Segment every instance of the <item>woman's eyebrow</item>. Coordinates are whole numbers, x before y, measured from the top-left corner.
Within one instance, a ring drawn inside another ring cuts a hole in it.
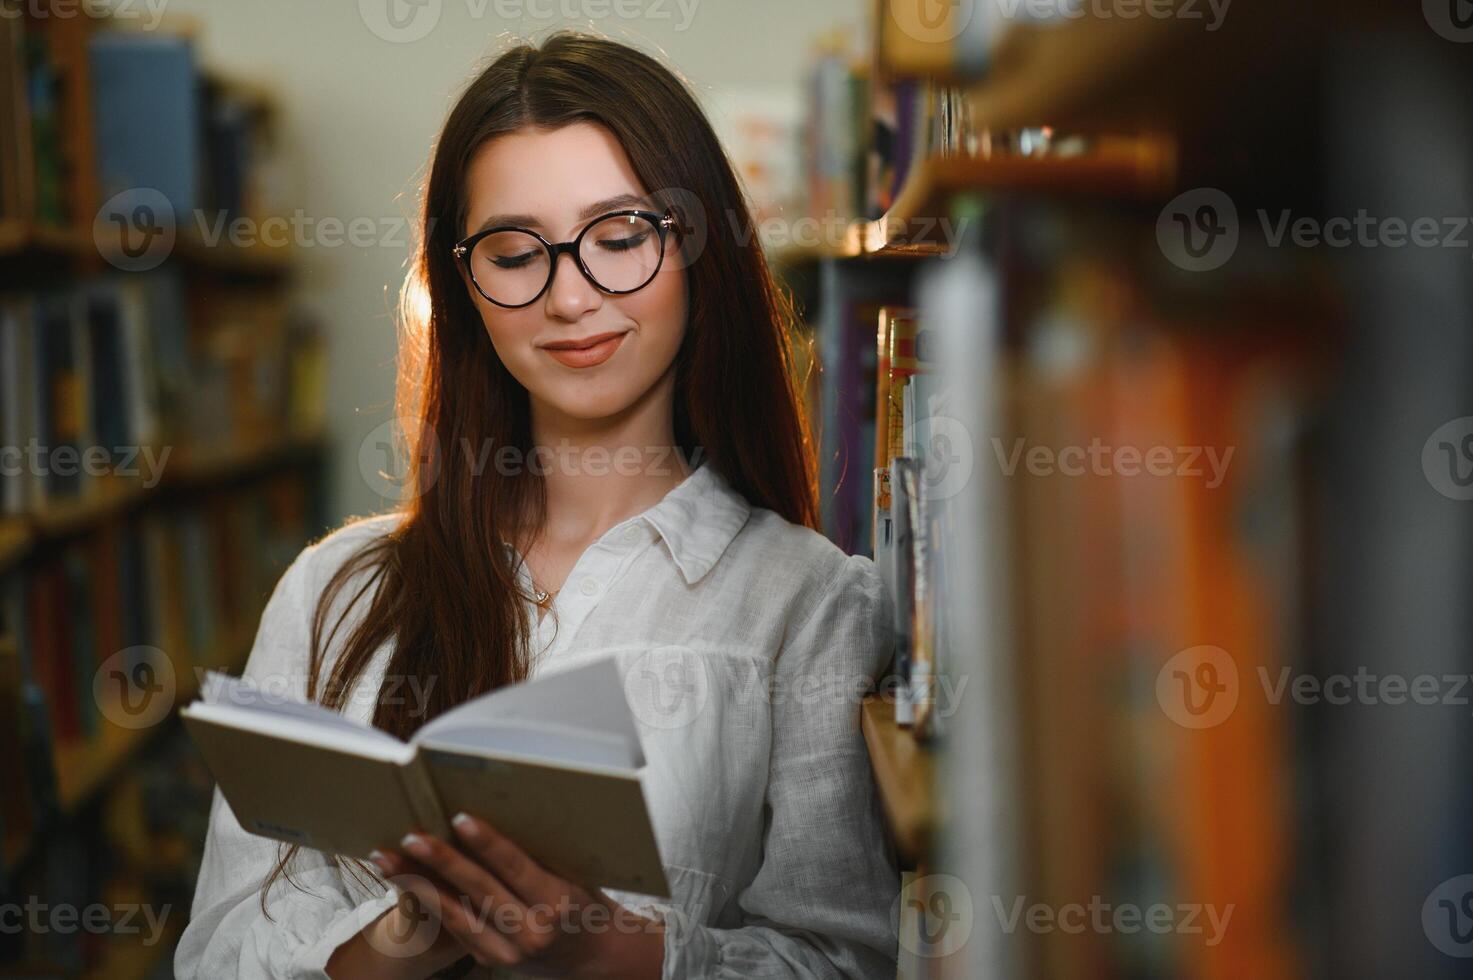
[[[647,197],[627,192],[592,203],[580,210],[577,217],[580,222],[607,211],[635,207],[647,207]],[[488,228],[501,226],[542,227],[540,220],[535,216],[527,214],[496,214],[488,217],[475,231],[479,232]]]

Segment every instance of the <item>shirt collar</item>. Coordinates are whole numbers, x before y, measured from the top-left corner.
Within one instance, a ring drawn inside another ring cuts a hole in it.
[[[752,507],[707,460],[703,460],[691,474],[654,506],[640,516],[659,532],[687,584],[694,585],[711,570],[749,518]]]

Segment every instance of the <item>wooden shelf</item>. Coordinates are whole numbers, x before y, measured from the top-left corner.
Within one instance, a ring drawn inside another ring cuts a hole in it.
[[[1144,16],[1115,17],[1084,7],[1077,16],[1043,23],[1019,18],[984,26],[980,20],[994,10],[968,4],[944,4],[938,19],[928,0],[882,0],[877,22],[877,64],[882,75],[891,78],[928,78],[951,84],[971,85],[982,124],[1001,130],[1055,123],[1076,104],[1099,105],[1120,94],[1119,81],[1134,78],[1133,68],[1150,61],[1174,44],[1213,39],[1200,19]]]
[[[176,241],[175,254],[192,269],[229,274],[259,277],[274,277],[286,274],[292,266],[294,253],[290,246],[276,246],[260,243],[249,246],[239,246],[219,243],[212,245],[192,234],[182,236]]]
[[[869,752],[879,794],[889,820],[897,854],[904,863],[911,866],[925,862],[930,855],[938,819],[936,800],[936,754],[916,742],[909,731],[896,725],[893,702],[882,698],[870,697],[862,701],[861,726]]]
[[[45,255],[78,257],[86,254],[92,246],[90,238],[72,229],[48,226],[14,219],[0,220],[0,257],[11,258],[19,257],[29,253],[40,253]]]
[[[225,483],[309,458],[324,451],[324,436],[307,434],[282,442],[261,443],[247,448],[233,448],[228,451],[208,451],[180,452],[172,455],[159,482],[151,487],[136,479],[103,478],[88,496],[49,502],[39,510],[0,525],[0,566],[4,565],[7,535],[16,537],[12,547],[24,551],[38,540],[65,536],[85,530],[141,503],[158,493]]]
[[[1172,0],[1185,14],[1123,16],[1084,5],[1078,16],[1045,22],[1016,19],[985,26],[980,20],[994,8],[964,4],[932,5],[932,0],[882,0],[876,15],[877,65],[882,76],[924,78],[966,87],[975,125],[999,132],[1046,125],[1086,132],[1132,132],[1212,125],[1216,107],[1230,103],[1250,109],[1259,103],[1254,77],[1271,75],[1264,68],[1312,60],[1314,44],[1324,36],[1325,14],[1344,16],[1343,4],[1333,9],[1315,0],[1287,10],[1283,5],[1259,4],[1233,9],[1212,24],[1213,12],[1204,4]],[[965,13],[966,25],[954,20]],[[1356,0],[1349,7],[1368,6]]]
[[[99,524],[141,502],[151,492],[139,480],[105,480],[88,495],[78,498],[52,501],[28,516],[32,526],[32,542],[40,539],[63,537]]]
[[[0,524],[0,569],[23,558],[36,543],[83,532],[149,500],[159,493],[226,483],[310,458],[323,452],[326,443],[322,435],[306,434],[281,442],[263,443],[246,449],[234,448],[227,452],[198,451],[172,455],[158,484],[150,487],[137,480],[106,479],[99,482],[87,497],[49,502],[39,510]]]
[[[915,258],[950,254],[961,230],[951,222],[952,202],[958,194],[997,192],[1050,196],[1081,196],[1117,200],[1165,201],[1177,181],[1175,146],[1170,139],[1140,135],[1135,137],[1101,137],[1090,142],[1088,151],[1073,155],[950,157],[917,161],[891,209],[879,220],[853,225],[843,245],[823,247],[799,246],[776,249],[769,258],[774,265],[790,268],[826,259]]]
[[[289,246],[273,246],[261,243],[247,247],[222,243],[208,244],[192,229],[182,230],[170,256],[192,271],[255,278],[272,278],[286,275],[293,265],[295,251]],[[19,262],[26,260],[59,260],[77,266],[101,263],[106,257],[91,234],[71,228],[58,228],[20,220],[0,220],[0,257]]]
[[[898,241],[889,245],[875,236],[876,222],[857,224],[851,242],[841,246],[820,247],[816,246],[794,246],[775,249],[768,256],[769,262],[776,267],[791,268],[827,260],[854,259],[917,258],[934,255],[944,255],[948,251],[944,244],[933,242],[906,243]]]
[[[984,54],[965,54],[944,22],[925,29],[900,29],[891,2],[880,4],[877,61],[882,76],[924,78],[963,89],[972,131],[1006,135],[1024,128],[1051,127],[1060,135],[1171,138],[1171,182],[1177,187],[1214,187],[1249,198],[1258,188],[1316,191],[1295,182],[1319,146],[1307,122],[1323,108],[1323,61],[1332,54],[1335,32],[1325,25],[1405,34],[1426,31],[1417,10],[1350,0],[1332,9],[1322,0],[1290,5],[1258,4],[1236,7],[1209,28],[1210,8],[1197,2],[1182,16],[1145,12],[1130,18],[1104,8],[1082,10],[1080,17],[1044,23],[1019,20],[994,26]],[[1160,193],[1148,170],[1134,175],[1057,174],[1068,193],[1124,182],[1127,197]],[[973,21],[984,16],[983,5],[950,5],[944,16],[970,10]],[[1044,173],[1038,190],[1053,193],[1055,176]],[[1010,175],[977,173],[978,182],[1011,180]],[[929,0],[905,0],[930,13]],[[935,40],[916,43],[915,32]],[[925,208],[900,214],[935,214]]]
[[[283,440],[263,441],[247,448],[234,448],[228,451],[195,450],[181,453],[172,463],[161,483],[165,487],[196,486],[230,481],[312,457],[324,451],[326,439],[321,433],[305,433]]]
[[[950,225],[951,203],[957,194],[996,192],[1050,196],[1084,196],[1113,199],[1165,200],[1177,181],[1174,147],[1169,140],[1147,137],[1121,137],[1098,139],[1087,152],[1076,155],[954,157],[925,160],[915,165],[890,211],[874,225],[865,240],[874,251],[928,248],[944,252],[954,244],[955,228]]]

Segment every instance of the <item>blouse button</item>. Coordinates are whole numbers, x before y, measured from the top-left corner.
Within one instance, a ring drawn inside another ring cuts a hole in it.
[[[592,596],[597,593],[599,587],[597,581],[592,578],[584,578],[581,583],[580,590],[584,596]]]

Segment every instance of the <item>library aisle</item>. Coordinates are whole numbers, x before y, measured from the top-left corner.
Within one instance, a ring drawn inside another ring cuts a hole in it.
[[[844,551],[874,559],[893,612],[893,656],[855,709],[898,888],[887,945],[897,980],[1364,980],[1466,977],[1473,951],[1473,469],[1473,7],[1465,0],[1380,5],[1369,0],[812,0],[251,3],[0,0],[0,977],[166,978],[189,915],[215,781],[177,716],[213,671],[239,674],[276,581],[302,548],[352,517],[394,509],[404,488],[393,458],[396,299],[415,246],[414,211],[428,153],[454,95],[505,39],[587,29],[657,53],[690,83],[741,176],[757,227],[710,223],[710,234],[756,234],[790,306],[793,379],[811,428],[823,534]]]

